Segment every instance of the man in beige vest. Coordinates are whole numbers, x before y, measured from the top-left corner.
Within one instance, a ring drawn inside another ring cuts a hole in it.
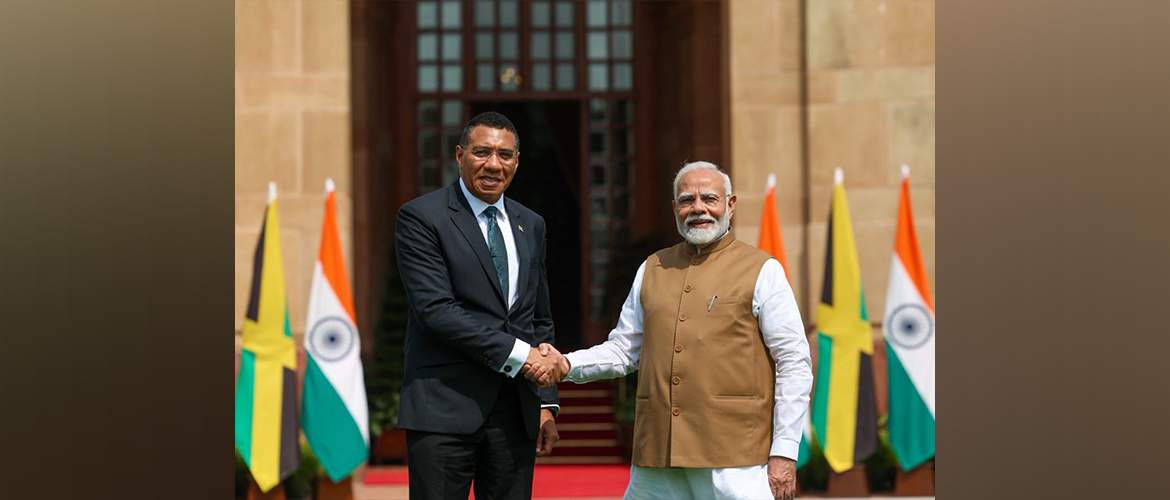
[[[801,317],[782,266],[765,252],[737,240],[729,225],[736,203],[729,177],[711,162],[696,162],[684,165],[675,178],[673,206],[679,231],[686,241],[649,256],[637,272],[617,324],[603,344],[567,354],[561,368],[569,370],[565,380],[581,383],[619,377],[639,369],[631,476],[625,500],[662,499],[792,499],[795,491],[795,462],[813,378],[809,351]],[[525,366],[525,375],[543,385],[557,382],[547,368]],[[542,344],[541,352],[554,352],[550,345]]]

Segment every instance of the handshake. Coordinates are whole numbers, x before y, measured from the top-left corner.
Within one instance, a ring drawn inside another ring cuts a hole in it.
[[[551,387],[565,378],[570,368],[570,363],[563,355],[548,343],[541,343],[538,348],[532,348],[521,372],[525,377],[541,387]]]

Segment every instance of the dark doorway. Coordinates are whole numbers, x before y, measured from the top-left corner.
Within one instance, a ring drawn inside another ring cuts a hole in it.
[[[487,111],[496,111],[509,118],[516,127],[520,141],[520,166],[506,194],[541,215],[547,223],[546,266],[549,280],[551,305],[556,329],[556,346],[563,352],[581,347],[582,341],[580,175],[580,103],[573,101],[477,102],[470,102],[470,116]]]

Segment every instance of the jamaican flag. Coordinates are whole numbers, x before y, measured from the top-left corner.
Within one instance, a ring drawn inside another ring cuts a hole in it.
[[[830,466],[837,472],[847,471],[870,455],[877,447],[876,409],[872,361],[873,351],[872,333],[866,310],[858,257],[843,185],[843,174],[838,167],[835,176],[828,233],[823,291],[816,317],[818,333],[818,367],[812,403],[812,424]]]

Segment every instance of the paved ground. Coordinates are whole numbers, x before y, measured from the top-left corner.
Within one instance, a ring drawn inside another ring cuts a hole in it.
[[[408,500],[408,488],[404,486],[368,486],[360,484],[354,484],[354,500]],[[899,500],[935,500],[935,497],[897,497],[875,496],[869,498],[895,498]],[[570,497],[559,499],[546,499],[549,500],[621,500],[618,498],[600,498],[596,497],[585,499],[581,499]],[[861,500],[859,499],[836,498],[832,500]],[[800,498],[824,498],[822,497],[797,497]]]

